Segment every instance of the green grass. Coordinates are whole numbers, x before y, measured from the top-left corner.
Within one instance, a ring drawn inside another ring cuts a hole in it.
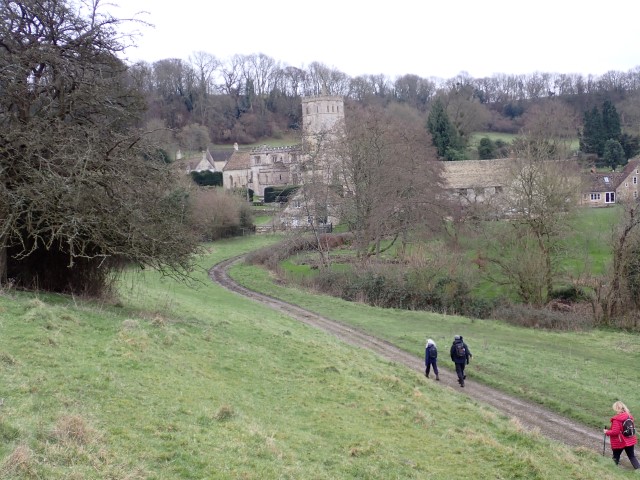
[[[500,140],[506,143],[511,143],[517,136],[517,134],[504,133],[496,132],[474,132],[471,136],[470,142],[470,146],[477,147],[479,144],[481,139],[486,137],[494,142]]]
[[[620,216],[621,210],[617,206],[610,208],[581,208],[571,222],[565,242],[568,254],[560,261],[566,277],[576,278],[587,273],[600,275],[604,273],[611,258],[611,248],[610,244],[613,228]],[[474,275],[465,278],[471,284],[474,296],[493,299],[509,296],[509,292],[502,286],[497,286],[477,274],[477,267],[471,264],[478,254],[486,249],[488,242],[492,242],[496,236],[493,229],[510,228],[508,223],[486,222],[486,228],[491,229],[484,235],[460,235],[460,254],[470,262],[468,266]],[[318,271],[305,264],[307,259],[313,260],[315,254],[305,253],[296,256],[282,263],[281,267],[290,280],[316,276]],[[386,259],[395,257],[400,246],[399,241],[383,254]],[[346,269],[344,265],[333,263],[332,269]],[[407,247],[407,251],[417,248],[418,243],[412,243]],[[446,244],[451,240],[446,238],[435,241]],[[347,250],[338,252],[342,255],[353,253],[352,251]],[[386,241],[381,246],[386,247]]]
[[[512,143],[514,139],[518,137],[518,134],[505,133],[497,132],[475,132],[471,134],[470,142],[470,147],[477,148],[481,139],[486,137],[494,142],[500,140],[508,144]],[[579,148],[579,140],[576,136],[571,142],[570,145],[570,149],[573,151],[577,151]]]
[[[514,327],[496,320],[472,320],[467,318],[423,312],[381,309],[274,284],[267,273],[258,268],[244,265],[234,267],[233,276],[249,287],[302,306],[336,320],[350,324],[383,338],[416,355],[417,361],[423,355],[424,339],[430,337],[446,350],[455,334],[463,334],[475,356],[472,365],[473,378],[505,391],[536,402],[593,427],[606,424],[612,402],[622,398],[628,404],[640,409],[640,395],[635,384],[635,367],[640,361],[640,337],[636,334],[602,330],[587,332],[552,332]],[[448,363],[445,356],[444,367],[451,367]]]
[[[253,220],[255,225],[264,225],[268,224],[273,220],[273,216],[269,215],[255,215]]]
[[[118,304],[87,302],[63,296],[9,292],[0,297],[0,479],[420,479],[475,478],[580,479],[624,478],[624,474],[595,452],[565,448],[525,431],[492,409],[427,380],[415,372],[386,361],[210,283],[205,270],[218,261],[265,245],[276,237],[251,237],[211,244],[193,285],[181,284],[150,271],[123,276]],[[293,290],[291,296],[329,310],[341,309],[366,323],[361,312],[368,312],[371,325],[389,324],[393,337],[415,350],[418,362],[424,336],[439,324],[453,323],[443,335],[462,330],[477,355],[470,372],[476,376],[489,367],[494,342],[483,345],[478,322],[420,315],[415,321],[405,312],[373,310]],[[588,342],[590,349],[614,338],[606,335]],[[629,364],[638,363],[633,345],[627,345]],[[272,289],[266,273],[259,271],[259,283]],[[419,327],[419,335],[401,331],[404,325]],[[238,267],[237,275],[257,274],[254,269]],[[540,336],[540,349],[550,339]]]

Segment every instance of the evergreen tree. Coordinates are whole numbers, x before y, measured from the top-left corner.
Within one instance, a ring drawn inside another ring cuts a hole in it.
[[[483,137],[479,143],[478,150],[479,158],[484,160],[485,159],[490,159],[495,158],[495,146],[491,139],[487,137]]]
[[[460,154],[459,150],[461,145],[458,133],[451,122],[441,101],[438,99],[433,104],[428,117],[427,127],[432,137],[433,144],[436,148],[439,157],[451,160],[459,158]]]
[[[608,166],[615,170],[618,165],[623,165],[626,163],[627,159],[625,155],[625,152],[621,144],[617,140],[613,139],[608,139],[605,143],[603,154],[603,159],[607,166]]]
[[[595,153],[601,158],[604,154],[606,142],[611,139],[620,142],[622,136],[621,131],[620,117],[615,107],[611,102],[607,100],[602,104],[602,114],[596,106],[590,111],[585,112],[583,130],[580,140],[580,148],[583,153]]]
[[[604,148],[602,117],[597,107],[594,106],[592,110],[584,112],[583,129],[580,139],[580,150],[585,153],[593,153],[601,156],[603,152]]]
[[[640,136],[636,135],[631,135],[624,132],[620,137],[620,142],[625,152],[625,158],[629,159],[634,157],[640,153]]]
[[[603,138],[604,142],[610,139],[618,141],[620,140],[621,132],[620,118],[615,106],[608,100],[603,103],[602,110],[602,118]]]

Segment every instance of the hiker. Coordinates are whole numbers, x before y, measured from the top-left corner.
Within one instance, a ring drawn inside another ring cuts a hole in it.
[[[469,362],[472,355],[468,347],[463,341],[463,337],[459,335],[455,335],[453,343],[451,347],[450,354],[452,361],[454,361],[460,387],[464,387],[464,381],[466,378],[465,372],[465,367]]]
[[[623,450],[625,451],[632,465],[636,470],[640,468],[640,463],[636,457],[634,451],[634,446],[637,442],[637,437],[635,434],[635,427],[625,431],[625,420],[629,419],[633,422],[634,419],[626,405],[620,401],[616,401],[612,407],[617,414],[610,419],[611,425],[610,429],[604,429],[604,434],[610,437],[610,443],[613,454],[613,459],[616,465],[619,464],[620,458]]]
[[[425,351],[425,368],[426,366],[425,375],[428,379],[429,378],[431,366],[433,366],[433,370],[436,376],[436,381],[439,381],[439,374],[437,364],[437,350],[435,342],[431,339],[428,338]]]

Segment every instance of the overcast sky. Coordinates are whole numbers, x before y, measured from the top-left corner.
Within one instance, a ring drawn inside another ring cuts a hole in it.
[[[560,73],[601,74],[613,70],[625,72],[640,65],[640,0],[609,0],[605,2],[590,2],[583,0],[538,0],[529,2],[509,0],[441,0],[437,1],[399,0],[325,0],[314,2],[295,0],[255,0],[233,1],[181,0],[115,0],[121,7],[106,7],[109,12],[122,19],[142,10],[149,13],[137,15],[156,27],[139,28],[138,47],[127,50],[127,58],[131,61],[143,60],[149,62],[170,58],[188,60],[194,51],[205,51],[223,60],[234,54],[263,53],[284,64],[303,68],[316,61],[337,69],[352,77],[364,74],[384,74],[392,78],[406,74],[447,79],[465,71],[475,79],[495,74]]]

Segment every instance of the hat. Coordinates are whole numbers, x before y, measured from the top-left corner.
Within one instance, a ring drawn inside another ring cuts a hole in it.
[[[455,335],[454,338],[454,340],[460,340],[461,338],[461,336],[459,335]]]

